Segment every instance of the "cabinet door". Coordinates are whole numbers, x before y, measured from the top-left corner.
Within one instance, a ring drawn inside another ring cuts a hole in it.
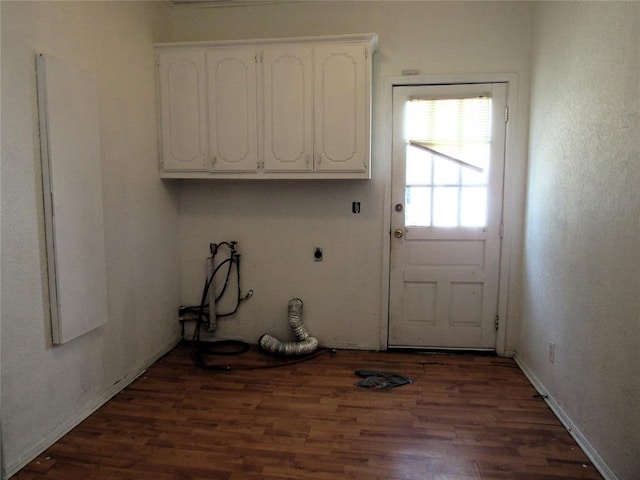
[[[368,57],[366,46],[359,44],[334,44],[315,47],[315,53],[315,167],[316,171],[361,172],[368,170],[369,150],[367,146],[370,129],[368,96],[369,92]]]
[[[281,171],[302,172],[312,170],[313,134],[313,95],[312,48],[303,46],[265,47],[262,57],[264,124],[264,171]]]
[[[163,171],[205,171],[205,162],[207,157],[206,90],[205,58],[202,49],[179,52],[163,52],[158,55],[158,66],[160,101],[161,131],[161,162]]]
[[[209,130],[211,165],[212,171],[229,172],[239,172],[256,171],[258,161],[257,144],[257,67],[254,47],[226,48],[208,49],[206,55],[208,78],[209,119]]]

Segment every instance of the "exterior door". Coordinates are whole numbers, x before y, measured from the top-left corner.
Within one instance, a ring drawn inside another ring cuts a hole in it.
[[[416,86],[399,86],[393,88],[393,141],[390,284],[388,347],[472,349],[495,349],[500,254],[506,111],[506,83]]]

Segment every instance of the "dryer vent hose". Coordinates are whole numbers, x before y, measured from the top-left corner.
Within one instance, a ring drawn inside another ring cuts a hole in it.
[[[293,298],[288,305],[288,318],[289,324],[297,340],[292,342],[283,342],[267,334],[263,335],[259,340],[259,345],[263,350],[277,355],[290,356],[295,356],[311,354],[318,348],[319,344],[317,339],[311,336],[302,322],[302,317],[303,301],[297,298]]]

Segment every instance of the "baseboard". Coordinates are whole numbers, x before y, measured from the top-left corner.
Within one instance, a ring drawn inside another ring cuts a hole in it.
[[[613,472],[584,435],[562,408],[525,362],[516,353],[512,356],[522,371],[538,392],[545,400],[551,410],[571,435],[582,450],[605,480],[619,480],[617,476]]]
[[[40,440],[22,453],[16,461],[11,461],[5,465],[5,470],[6,478],[10,478],[74,428],[144,373],[146,369],[174,348],[179,343],[180,339],[176,339],[165,346],[135,369],[96,398],[77,413],[55,429],[47,434]]]

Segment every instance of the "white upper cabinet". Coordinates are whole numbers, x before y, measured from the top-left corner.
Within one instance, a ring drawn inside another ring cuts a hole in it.
[[[369,157],[368,135],[370,90],[367,80],[367,49],[361,45],[323,45],[315,49],[315,80],[314,84],[316,92],[315,131],[316,170],[330,172],[363,172],[367,170]]]
[[[257,73],[255,48],[230,48],[207,49],[206,54],[208,89],[209,138],[211,162],[211,172],[257,172],[258,156],[257,117]]]
[[[158,70],[161,144],[161,176],[165,178],[370,178],[371,59],[378,38],[372,34],[327,37],[165,44],[156,45]]]
[[[207,129],[205,60],[204,51],[199,48],[174,52],[167,52],[159,57],[158,70],[160,98],[161,134],[161,149],[162,171],[167,172],[182,172],[204,171],[207,155]]]
[[[261,57],[262,63],[264,123],[264,148],[263,155],[265,172],[283,171],[294,172],[313,171],[313,81],[312,46],[290,46],[264,47]]]

